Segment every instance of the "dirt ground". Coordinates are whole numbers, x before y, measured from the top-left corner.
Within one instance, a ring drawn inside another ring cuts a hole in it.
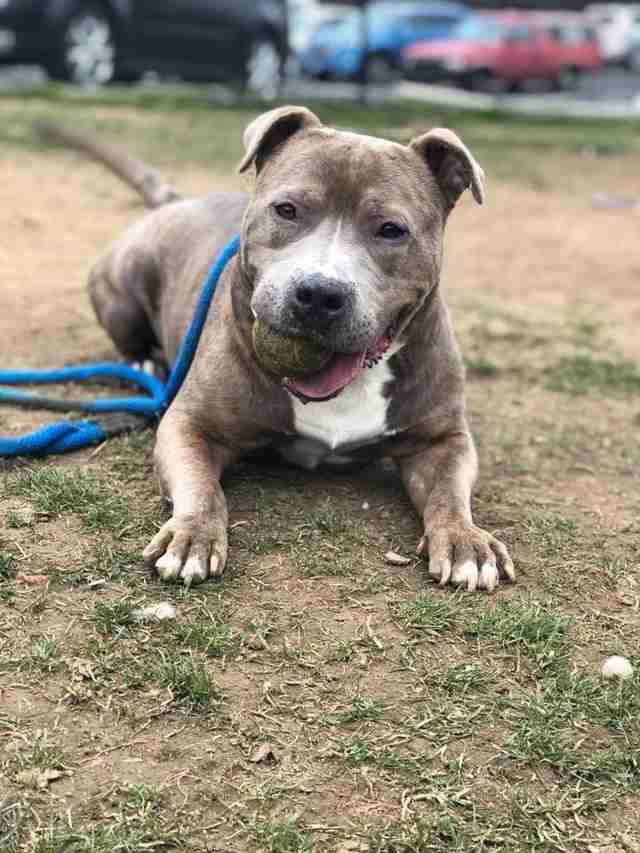
[[[491,181],[485,209],[466,199],[452,216],[446,242],[444,287],[468,366],[468,408],[482,463],[474,505],[476,520],[510,544],[519,582],[486,597],[432,587],[414,552],[420,531],[392,471],[381,465],[356,476],[309,475],[271,464],[241,467],[228,479],[232,531],[228,574],[223,581],[188,591],[163,585],[146,573],[137,555],[165,516],[152,478],[150,433],[113,440],[100,449],[0,471],[0,849],[44,853],[183,848],[200,851],[597,851],[640,851],[640,678],[609,686],[598,675],[603,658],[621,653],[640,666],[640,460],[639,211],[593,207],[594,192],[640,196],[635,158],[560,155],[538,165],[546,186]],[[1,367],[45,367],[115,356],[94,320],[84,286],[91,261],[142,212],[137,198],[100,169],[70,154],[4,150],[0,155],[4,202],[0,209]],[[189,193],[245,185],[239,178],[178,164],[171,179]],[[158,624],[135,621],[135,609],[162,601],[175,603],[177,619]],[[0,433],[10,434],[46,420],[46,416],[0,409]],[[410,557],[408,566],[390,566],[384,556],[389,549]],[[46,583],[25,583],[29,575],[43,575]]]

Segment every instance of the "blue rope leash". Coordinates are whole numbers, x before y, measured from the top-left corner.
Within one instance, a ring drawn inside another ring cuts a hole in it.
[[[137,396],[76,401],[54,400],[27,392],[0,387],[0,404],[6,404],[72,410],[107,416],[100,419],[86,420],[64,420],[18,437],[0,437],[0,457],[37,456],[67,452],[104,441],[108,437],[138,425],[140,416],[147,418],[160,417],[177,394],[190,368],[219,278],[229,261],[239,251],[240,239],[237,235],[221,250],[209,270],[205,280],[188,329],[180,345],[175,362],[166,383],[145,373],[122,364],[106,362],[52,370],[34,370],[0,371],[0,383],[5,385],[46,384],[87,381],[93,379],[114,379],[132,384],[146,392],[147,396]]]

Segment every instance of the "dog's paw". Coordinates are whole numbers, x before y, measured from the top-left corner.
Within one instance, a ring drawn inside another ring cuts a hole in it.
[[[161,579],[169,581],[182,581],[186,587],[205,581],[208,577],[221,575],[225,568],[227,549],[227,536],[225,527],[213,518],[204,518],[192,516],[173,516],[157,533],[143,552],[144,561],[154,566]]]
[[[501,579],[515,582],[515,568],[505,545],[489,533],[470,523],[463,522],[455,525],[436,527],[425,534],[418,545],[418,553],[428,555],[429,565],[429,575],[443,587],[448,584],[465,587],[469,592],[480,588],[491,592],[496,588]]]

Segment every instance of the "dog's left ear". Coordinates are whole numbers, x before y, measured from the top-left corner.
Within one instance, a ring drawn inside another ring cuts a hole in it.
[[[415,151],[423,158],[434,175],[446,199],[451,207],[455,205],[462,192],[470,187],[476,202],[481,205],[484,200],[484,172],[465,145],[453,131],[443,128],[437,128],[413,140],[409,147]]]
[[[304,129],[321,125],[320,121],[314,113],[304,107],[294,106],[284,106],[270,111],[261,115],[248,125],[243,136],[243,140],[246,152],[244,157],[238,167],[238,172],[245,172],[254,161],[258,173],[266,159],[278,147],[296,133]]]

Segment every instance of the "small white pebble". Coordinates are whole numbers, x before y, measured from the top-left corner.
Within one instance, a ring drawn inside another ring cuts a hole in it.
[[[602,665],[601,672],[602,676],[606,679],[612,679],[617,678],[623,680],[629,678],[633,675],[633,667],[627,658],[615,655],[606,658]]]
[[[390,551],[385,554],[385,559],[389,564],[401,566],[411,564],[411,559],[407,557],[391,551]]]
[[[370,509],[370,504],[366,501],[362,503],[362,507],[361,505],[362,510],[366,511]]]
[[[176,618],[176,608],[168,602],[163,602],[156,604],[147,606],[147,607],[134,611],[134,617],[140,621],[161,621]]]

